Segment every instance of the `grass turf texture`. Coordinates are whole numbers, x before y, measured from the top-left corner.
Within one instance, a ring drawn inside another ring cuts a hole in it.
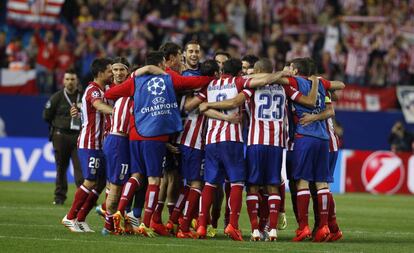
[[[338,221],[344,234],[343,240],[337,242],[320,244],[307,241],[299,243],[290,242],[293,237],[296,226],[288,195],[286,204],[288,220],[288,229],[279,233],[278,242],[234,242],[223,235],[222,217],[219,221],[219,231],[218,238],[204,240],[178,239],[170,237],[146,238],[135,236],[102,236],[100,232],[103,225],[103,220],[97,216],[93,209],[86,220],[97,233],[72,233],[59,223],[69,208],[73,197],[74,185],[70,185],[69,197],[64,206],[52,206],[54,184],[6,182],[0,182],[0,252],[172,252],[273,252],[307,252],[311,253],[326,252],[414,252],[414,200],[412,196],[377,196],[365,194],[358,194],[336,195]],[[249,240],[250,227],[244,202],[240,222],[245,240]],[[164,222],[167,220],[164,214]]]

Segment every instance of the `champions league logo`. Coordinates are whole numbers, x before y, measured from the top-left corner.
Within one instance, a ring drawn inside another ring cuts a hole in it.
[[[154,77],[148,82],[147,87],[148,90],[151,94],[156,96],[159,95],[163,94],[166,88],[165,84],[163,79],[158,77]]]

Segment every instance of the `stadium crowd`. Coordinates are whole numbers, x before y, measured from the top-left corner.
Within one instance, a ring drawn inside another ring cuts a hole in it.
[[[225,50],[233,57],[249,54],[269,57],[279,70],[288,61],[298,57],[312,57],[317,63],[319,71],[327,78],[344,80],[348,83],[379,87],[403,84],[407,85],[414,84],[414,42],[409,40],[409,34],[412,38],[414,23],[414,0],[408,0],[366,0],[301,1],[293,0],[280,1],[264,0],[232,0],[228,1],[208,0],[158,1],[140,0],[122,1],[100,0],[65,1],[62,12],[69,25],[59,27],[62,32],[34,33],[28,42],[23,43],[20,36],[6,39],[5,33],[0,33],[0,66],[14,68],[36,68],[40,92],[50,93],[60,88],[61,84],[56,80],[61,80],[64,72],[68,68],[75,67],[80,74],[83,85],[91,79],[89,67],[94,57],[107,56],[124,56],[135,66],[141,66],[148,51],[157,48],[167,40],[182,45],[193,39],[200,41],[203,52],[203,58],[211,58],[217,50]]]

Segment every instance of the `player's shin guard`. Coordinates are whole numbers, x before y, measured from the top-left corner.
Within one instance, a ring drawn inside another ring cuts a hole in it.
[[[94,189],[89,193],[88,197],[85,202],[82,206],[80,211],[78,212],[77,216],[77,220],[81,222],[85,221],[86,217],[89,213],[90,211],[96,203],[99,197],[99,195],[101,194]]]
[[[319,222],[319,228],[328,225],[328,217],[330,204],[329,201],[330,200],[329,196],[330,194],[329,189],[325,188],[318,190],[317,195],[317,199],[319,214],[320,221]]]
[[[280,207],[279,212],[284,213],[285,213],[285,181],[283,181],[281,185],[279,187],[279,191],[281,200],[280,203]]]
[[[246,199],[246,204],[249,217],[251,226],[251,231],[254,231],[255,229],[259,229],[258,220],[259,200],[259,195],[254,193],[248,193]]]
[[[187,197],[189,191],[189,187],[186,185],[181,188],[180,194],[178,198],[173,211],[170,217],[170,221],[171,221],[175,224],[179,223],[178,222],[178,220],[181,214],[185,204],[185,201]]]
[[[145,198],[146,202],[145,210],[144,215],[143,223],[144,223],[146,227],[150,227],[150,225],[151,219],[157,203],[159,191],[159,186],[157,185],[150,184],[148,186]]]
[[[135,177],[131,177],[124,186],[122,190],[121,197],[118,206],[117,210],[120,211],[121,214],[124,215],[126,206],[128,205],[134,195],[137,188],[140,187],[140,182]]]
[[[106,211],[105,216],[105,222],[104,227],[109,231],[114,231],[114,227],[113,214],[112,214],[108,211]]]
[[[336,208],[335,201],[334,201],[332,193],[330,191],[328,198],[329,196],[329,209],[328,222],[329,228],[332,233],[336,233],[339,229],[339,227],[336,220]]]
[[[229,202],[231,190],[231,186],[230,182],[227,182],[226,180],[224,188],[225,192],[225,208],[224,223],[226,227],[228,225],[230,221],[230,209]]]
[[[268,222],[269,214],[268,199],[269,195],[264,193],[262,192],[264,191],[259,191],[260,196],[259,201],[259,209],[258,216],[260,217],[259,224],[259,230],[263,232]]]
[[[102,210],[106,211],[107,210],[107,206],[106,204],[109,192],[111,191],[109,190],[111,189],[107,188],[105,190],[105,198],[101,206]]]
[[[243,183],[239,184],[233,184],[232,182],[231,186],[230,197],[229,201],[230,205],[230,215],[229,224],[230,224],[236,229],[238,229],[238,222],[242,205],[242,196],[244,185]]]
[[[214,186],[208,183],[206,183],[201,194],[200,204],[201,204],[198,223],[200,227],[201,226],[206,227],[208,223],[208,221],[210,214],[210,208],[212,204],[213,198],[216,190],[216,186]]]
[[[190,224],[198,208],[201,192],[201,190],[195,188],[191,188],[188,195],[183,213],[184,214],[183,218],[183,222],[180,226],[181,230],[184,232],[188,232],[189,230]]]
[[[268,202],[269,214],[269,230],[274,229],[276,229],[278,221],[278,217],[281,203],[281,197],[277,194],[271,193],[273,194],[269,194]]]
[[[164,202],[162,201],[158,201],[157,205],[156,206],[155,210],[152,217],[153,222],[160,224],[162,223],[162,213],[164,205]]]
[[[296,218],[297,223],[299,223],[298,213],[297,202],[297,189],[296,182],[293,180],[289,180],[289,187],[291,195],[292,208],[295,215],[295,220]]]
[[[317,191],[316,186],[314,183],[310,183],[309,185],[312,201],[313,207],[314,219],[315,225],[314,223],[314,228],[318,228],[319,227],[320,219],[318,205],[318,189]]]
[[[90,192],[84,185],[81,185],[77,190],[75,194],[75,195],[71,208],[67,214],[67,219],[72,220],[76,217],[79,211],[87,199]]]
[[[310,193],[309,189],[302,189],[297,192],[297,205],[298,217],[299,229],[301,230],[308,226],[308,210],[310,198]]]

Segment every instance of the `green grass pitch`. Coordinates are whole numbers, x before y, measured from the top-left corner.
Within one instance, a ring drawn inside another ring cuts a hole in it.
[[[73,197],[74,186],[70,185],[69,198],[64,206],[52,206],[54,184],[5,182],[0,182],[0,252],[149,252],[173,252],[178,253],[189,252],[193,253],[216,252],[307,252],[311,253],[364,252],[380,253],[385,252],[414,252],[414,196],[377,196],[365,194],[358,194],[336,195],[338,223],[345,234],[343,240],[337,242],[320,244],[310,242],[290,243],[296,227],[288,195],[287,200],[288,230],[279,231],[279,237],[277,242],[249,242],[249,224],[244,202],[240,222],[246,242],[233,242],[224,236],[222,226],[219,226],[219,235],[217,239],[197,240],[183,240],[170,237],[156,238],[146,238],[135,236],[102,236],[99,232],[103,225],[103,221],[92,211],[88,216],[87,220],[96,233],[71,233],[59,222],[68,210]]]

